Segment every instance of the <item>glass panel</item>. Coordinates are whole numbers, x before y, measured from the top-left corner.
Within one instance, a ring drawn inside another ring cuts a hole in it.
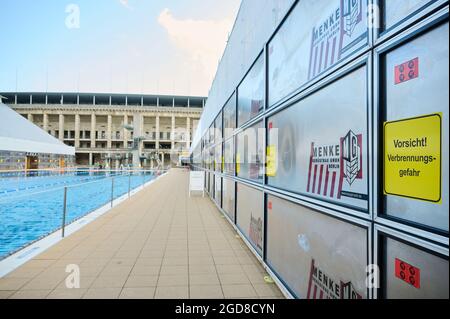
[[[224,137],[226,138],[230,137],[233,133],[235,128],[236,128],[236,97],[235,92],[230,99],[229,99],[224,107],[223,112]]]
[[[264,228],[264,199],[262,191],[257,190],[248,186],[241,184],[237,184],[237,205],[236,224],[242,232],[259,254],[262,254]]]
[[[220,208],[222,205],[222,199],[221,201],[222,193],[222,178],[218,176],[216,176],[215,179],[215,193],[214,197],[216,202],[219,206]]]
[[[349,74],[268,119],[269,133],[269,147],[275,149],[276,163],[276,169],[268,178],[268,184],[277,187],[294,192],[316,197],[325,200],[348,205],[364,209],[368,207],[367,199],[368,195],[368,169],[367,102],[366,66],[353,71]]]
[[[448,73],[449,63],[449,24],[445,23],[431,31],[387,53],[384,58],[385,64],[386,101],[385,110],[387,121],[397,121],[439,113],[441,118],[441,145],[446,146],[441,148],[440,155],[441,167],[440,178],[433,178],[433,183],[424,183],[421,176],[405,176],[401,178],[406,183],[412,185],[415,190],[423,190],[423,194],[432,187],[437,189],[441,188],[441,202],[436,203],[428,201],[390,195],[385,197],[385,214],[395,217],[448,231],[449,227],[449,201],[448,197],[449,189],[449,169],[448,165],[449,157],[448,145],[449,141],[449,77]],[[428,130],[418,132],[414,129],[408,130],[409,125],[413,125],[414,121],[406,120],[404,128],[403,140],[427,137],[427,143],[440,143],[428,135]],[[433,167],[440,162],[431,163],[406,161],[402,164],[398,164],[400,169],[417,168],[426,177],[428,167]],[[399,82],[401,72],[400,68],[406,61],[408,70],[410,61],[415,61],[416,69],[413,79],[409,79],[409,72],[405,81]],[[420,148],[409,148],[398,150],[399,154],[407,155],[422,151],[421,155],[429,155],[432,151],[425,145]],[[388,175],[385,179],[385,189],[391,189],[393,178]],[[391,140],[387,140],[387,148],[392,147]],[[396,155],[390,150],[388,155]],[[394,165],[392,161],[388,165]]]
[[[234,151],[234,137],[232,137],[224,143],[224,158],[225,162],[224,167],[224,172],[228,174],[233,175],[235,174],[235,170]]]
[[[265,132],[262,121],[261,121],[243,131],[237,135],[236,171],[238,176],[243,178],[255,180],[259,182],[263,182],[264,170],[264,166],[263,162]]]
[[[211,147],[209,147],[208,151],[209,165],[209,169],[211,170],[215,170],[214,164],[215,154],[215,149],[212,145]]]
[[[214,198],[214,174],[212,173],[210,173],[210,177],[209,192],[211,197]]]
[[[0,170],[21,170],[25,169],[26,163],[26,153],[22,152],[0,151]],[[57,163],[50,160],[51,164],[50,163],[50,167],[58,167]],[[9,173],[4,173],[0,171],[1,176],[2,175],[7,174]]]
[[[212,123],[208,131],[209,140],[208,145],[209,145],[213,144],[215,140],[214,138],[214,134],[215,132],[214,127],[215,123]]]
[[[263,110],[264,106],[265,80],[264,82],[264,59],[262,54],[261,54],[238,88],[238,126],[240,126],[247,121],[259,114]]]
[[[299,2],[296,7],[290,14],[269,44],[268,60],[269,106],[277,102],[357,50],[367,44],[367,1],[343,0],[305,0]]]
[[[203,168],[207,169],[207,151],[205,150],[203,150],[202,155],[203,164]]]
[[[426,5],[437,1],[433,0],[404,0],[400,1],[396,0],[382,0],[383,18],[383,30],[386,30],[392,27],[397,23],[401,22],[402,19],[406,19],[409,15],[424,8]]]
[[[220,112],[216,118],[214,124],[216,130],[214,131],[215,139],[214,143],[217,143],[221,141],[222,139],[222,112]]]
[[[223,178],[223,208],[224,210],[233,222],[235,221],[235,182],[232,180],[227,178]]]
[[[350,299],[367,298],[366,282],[367,246],[367,230],[357,226],[328,216],[299,205],[268,195],[267,200],[267,262],[299,299]]]
[[[222,171],[222,144],[219,144],[215,146],[215,171],[220,172]]]
[[[449,264],[448,259],[419,249],[391,238],[385,238],[385,249],[386,253],[382,262],[387,267],[383,273],[385,285],[385,297],[389,299],[426,299],[430,298],[449,299]]]

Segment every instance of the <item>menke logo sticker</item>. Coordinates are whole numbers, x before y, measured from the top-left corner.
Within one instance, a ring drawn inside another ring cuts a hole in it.
[[[318,144],[312,141],[311,146],[307,185],[307,192],[331,198],[339,199],[346,197],[361,200],[367,200],[367,194],[359,193],[352,190],[357,180],[363,180],[363,156],[362,152],[363,148],[363,136],[350,130],[342,137],[337,138],[335,144]]]
[[[442,118],[440,113],[439,113],[384,123],[384,194],[401,196],[441,204],[441,142],[441,128]]]
[[[350,281],[345,282],[341,280],[334,278],[322,269],[317,266],[314,259],[312,259],[311,264],[308,287],[307,295],[306,299],[362,299],[362,295],[358,292],[352,282]]]
[[[250,220],[249,233],[249,238],[252,243],[255,244],[258,249],[262,250],[262,243],[263,229],[263,225],[262,218],[260,217],[254,217],[251,212]]]
[[[309,61],[308,79],[311,79],[325,71],[338,62],[348,51],[359,43],[366,36],[367,32],[365,23],[366,19],[365,17],[367,9],[365,3],[361,0],[339,0],[337,6],[323,16],[323,19],[319,20],[318,24],[313,27],[312,34]]]

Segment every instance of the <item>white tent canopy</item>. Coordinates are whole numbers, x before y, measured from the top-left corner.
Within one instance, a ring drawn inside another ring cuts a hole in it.
[[[8,151],[55,154],[66,155],[75,155],[75,148],[66,145],[26,119],[22,116],[0,101],[0,150]]]

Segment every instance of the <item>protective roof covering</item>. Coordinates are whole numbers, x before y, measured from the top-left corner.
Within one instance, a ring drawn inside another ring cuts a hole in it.
[[[5,104],[0,103],[0,150],[7,151],[27,152],[38,153],[45,153],[67,155],[75,155],[75,148],[66,145],[20,115]]]

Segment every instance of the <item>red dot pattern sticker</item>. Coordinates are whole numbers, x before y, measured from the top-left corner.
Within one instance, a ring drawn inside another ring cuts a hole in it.
[[[419,58],[416,58],[396,66],[395,67],[395,83],[396,85],[419,77]]]
[[[418,289],[420,288],[420,269],[409,264],[397,258],[395,260],[395,276]]]

